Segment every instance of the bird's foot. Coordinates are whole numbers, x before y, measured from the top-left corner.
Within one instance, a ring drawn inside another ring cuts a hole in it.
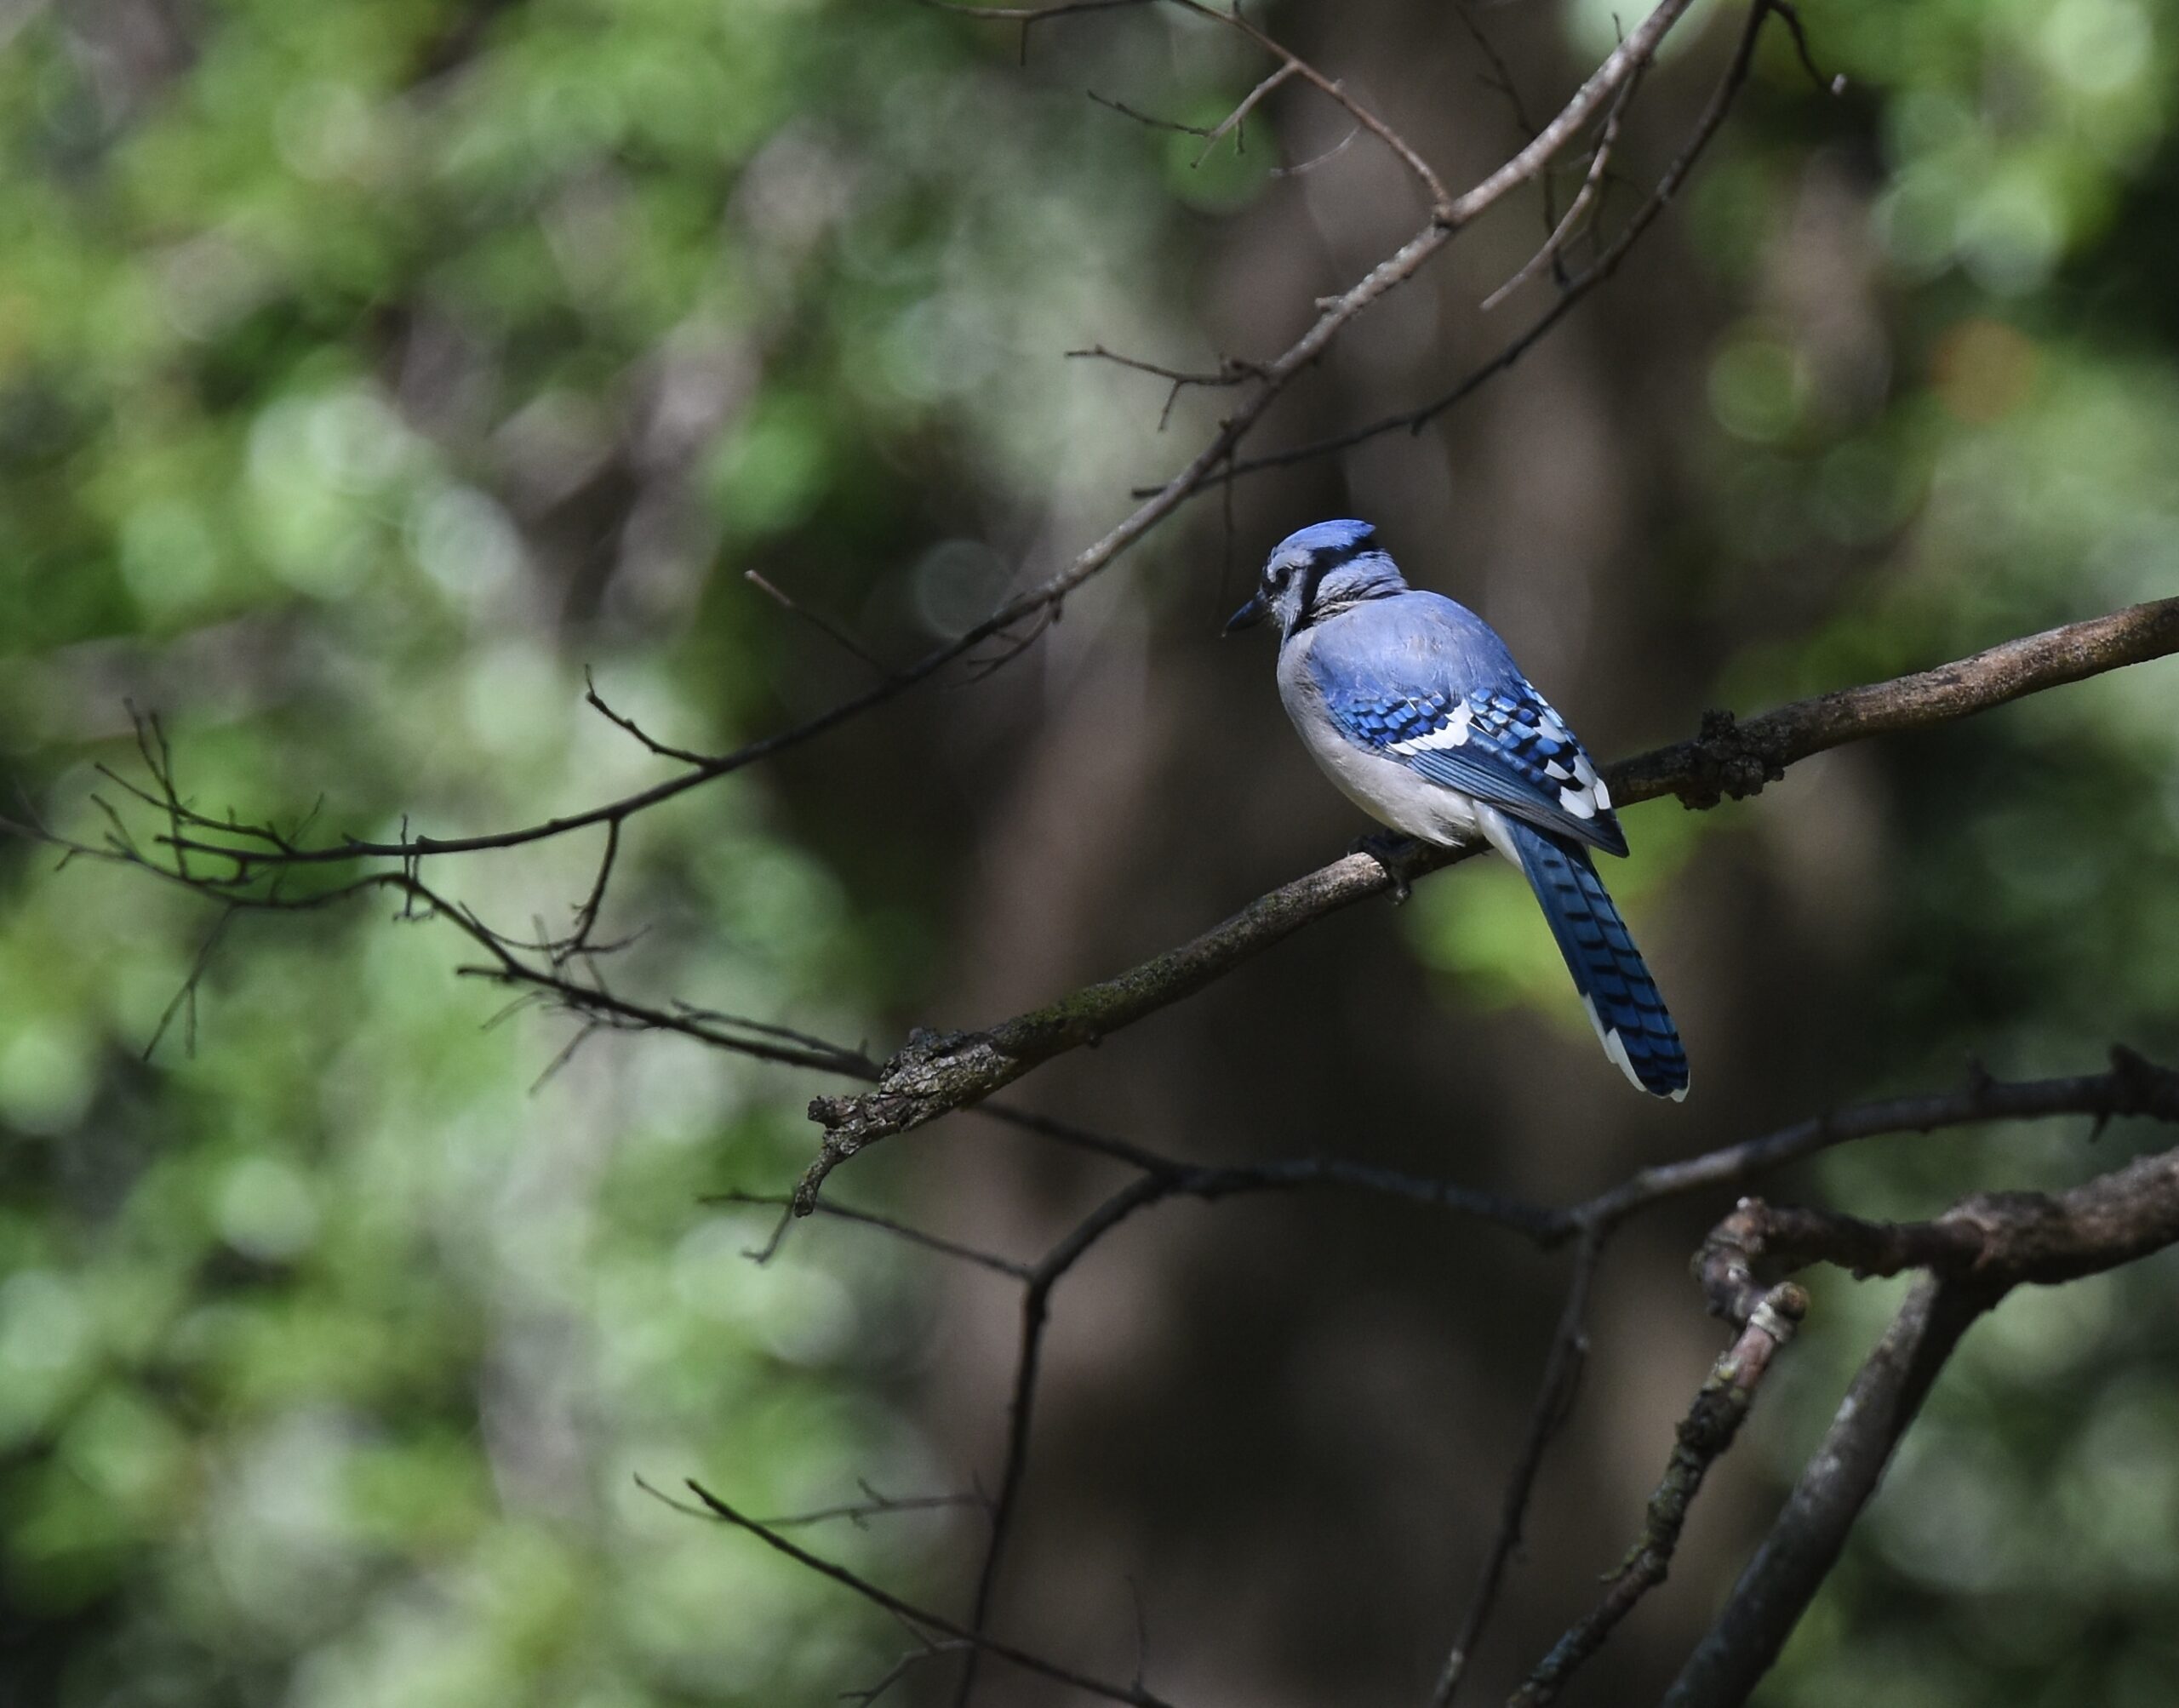
[[[1374,832],[1358,837],[1350,846],[1349,854],[1365,854],[1374,859],[1392,883],[1392,900],[1396,905],[1406,903],[1411,894],[1407,865],[1417,846],[1412,839],[1393,832]]]

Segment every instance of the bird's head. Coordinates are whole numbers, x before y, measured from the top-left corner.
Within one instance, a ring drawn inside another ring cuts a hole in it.
[[[1324,616],[1369,599],[1387,597],[1404,591],[1406,585],[1389,556],[1372,544],[1375,529],[1365,522],[1348,519],[1322,522],[1290,535],[1275,548],[1265,563],[1256,591],[1225,625],[1224,634],[1252,626],[1268,616],[1276,618],[1283,637],[1289,637]]]

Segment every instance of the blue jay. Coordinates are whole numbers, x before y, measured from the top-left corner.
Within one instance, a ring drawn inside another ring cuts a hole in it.
[[[1592,847],[1623,857],[1627,847],[1596,767],[1563,720],[1521,672],[1500,637],[1473,612],[1437,593],[1410,589],[1365,522],[1335,519],[1300,530],[1280,543],[1266,563],[1257,591],[1226,624],[1227,634],[1275,616],[1282,635],[1277,675],[1282,701],[1315,762],[1351,800],[1392,829],[1438,845],[1482,837],[1527,876],[1606,1054],[1641,1090],[1680,1100],[1690,1082],[1685,1053],[1654,982],[1589,857]]]

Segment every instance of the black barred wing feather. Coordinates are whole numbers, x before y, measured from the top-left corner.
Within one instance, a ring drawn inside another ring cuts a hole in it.
[[[1335,682],[1324,683],[1327,708],[1340,729],[1358,744],[1405,763],[1421,775],[1544,829],[1620,856],[1627,849],[1606,788],[1590,758],[1558,714],[1524,677],[1458,695],[1444,691],[1403,694],[1341,689]]]

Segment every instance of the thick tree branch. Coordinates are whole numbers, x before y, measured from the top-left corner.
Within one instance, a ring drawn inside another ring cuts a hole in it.
[[[1712,713],[1696,738],[1635,758],[1613,773],[1614,793],[1633,801],[1672,793],[1695,808],[1753,794],[1793,762],[1853,741],[1951,722],[2040,691],[2179,651],[2179,599],[2167,597],[2014,640],[1934,669],[1809,699],[1741,723],[1726,713]]]
[[[1702,1266],[1751,1273],[1762,1267],[1785,1273],[1822,1262],[1848,1269],[1858,1277],[1892,1276],[1913,1268],[1977,1284],[1998,1294],[2020,1284],[2056,1284],[2124,1265],[2179,1242],[2179,1149],[2148,1156],[2062,1195],[2009,1191],[1971,1194],[1934,1220],[1900,1224],[1868,1221],[1833,1211],[1770,1205],[1759,1199],[1743,1199],[1712,1233],[1703,1250]]]
[[[1974,1288],[1932,1277],[1920,1281],[1855,1381],[1764,1547],[1742,1574],[1725,1608],[1666,1696],[1663,1708],[1738,1708],[1773,1663],[1787,1636],[1840,1555],[1849,1532],[1945,1361],[1985,1306],[1987,1297]]]
[[[937,1035],[912,1044],[887,1062],[875,1089],[857,1096],[815,1099],[809,1113],[826,1130],[820,1152],[798,1190],[798,1208],[806,1214],[831,1170],[868,1145],[975,1102],[1056,1055],[1088,1045],[1197,991],[1308,923],[1382,891],[1392,882],[1374,856],[1350,855],[1263,896],[1219,926],[1124,973],[981,1032]],[[1723,711],[1708,714],[1696,738],[1618,763],[1604,773],[1615,799],[1624,805],[1673,794],[1694,808],[1753,794],[1795,761],[1857,740],[1964,717],[2026,694],[2179,650],[2179,597],[2148,603],[2022,638],[1929,671],[1796,702],[1740,724]],[[1438,869],[1478,850],[1470,848],[1417,849],[1409,865],[1410,877]]]
[[[2179,1242],[2179,1149],[2147,1156],[2064,1193],[1986,1192],[1971,1195],[1932,1222],[1895,1225],[1744,1201],[1705,1244],[1704,1273],[1728,1277],[1712,1296],[1741,1296],[1747,1274],[1759,1265],[1790,1269],[1824,1261],[1867,1275],[1929,1271],[1860,1374],[1765,1542],[1667,1699],[1668,1708],[1722,1708],[1741,1703],[1769,1668],[1842,1551],[1847,1535],[1949,1351],[1972,1322],[2018,1284],[2056,1284],[2118,1267]]]

